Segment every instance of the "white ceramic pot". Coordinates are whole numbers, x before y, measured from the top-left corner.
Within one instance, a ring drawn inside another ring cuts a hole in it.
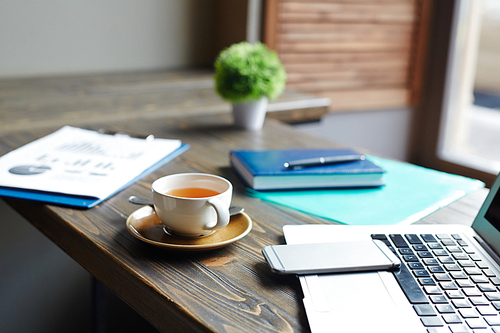
[[[237,127],[248,130],[260,130],[263,126],[267,110],[268,101],[268,97],[264,97],[259,100],[240,103],[233,104],[233,111],[234,125]]]

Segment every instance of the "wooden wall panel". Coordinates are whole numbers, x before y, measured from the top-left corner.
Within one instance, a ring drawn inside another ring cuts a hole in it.
[[[264,40],[269,47],[276,50],[288,73],[287,89],[297,89],[331,98],[330,111],[342,111],[401,107],[409,106],[418,102],[420,77],[417,71],[421,71],[426,37],[425,31],[429,7],[425,5],[431,0],[310,0],[267,0],[265,17]]]

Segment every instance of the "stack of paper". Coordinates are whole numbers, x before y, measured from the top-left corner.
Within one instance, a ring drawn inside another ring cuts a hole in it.
[[[51,134],[0,157],[0,196],[13,197],[79,207],[92,207],[179,155],[190,147],[179,140],[159,139],[148,140],[135,138],[125,135],[109,135],[87,130],[67,126]]]

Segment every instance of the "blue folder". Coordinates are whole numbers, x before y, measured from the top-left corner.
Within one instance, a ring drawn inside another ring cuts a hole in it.
[[[34,191],[0,187],[0,196],[23,199],[65,206],[85,208],[91,208],[126,188],[155,170],[177,157],[190,148],[189,144],[182,144],[180,147],[147,169],[131,181],[120,188],[119,188],[109,196],[105,198],[100,198],[84,196],[76,196],[64,194],[39,191]]]

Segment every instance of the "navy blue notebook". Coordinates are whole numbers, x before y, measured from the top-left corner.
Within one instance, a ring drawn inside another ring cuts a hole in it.
[[[232,151],[230,155],[231,166],[250,188],[263,191],[274,190],[328,188],[378,187],[384,185],[383,178],[384,170],[367,159],[335,164],[305,167],[296,169],[285,168],[284,164],[289,161],[313,158],[349,155],[360,154],[350,149],[288,149],[290,150]]]

